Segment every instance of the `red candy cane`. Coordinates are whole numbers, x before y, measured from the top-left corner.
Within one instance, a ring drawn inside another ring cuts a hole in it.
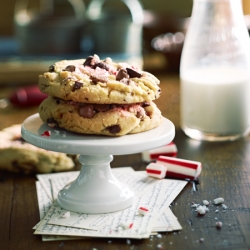
[[[147,174],[152,177],[154,177],[160,179],[161,179],[165,178],[167,169],[167,167],[162,164],[154,163],[149,163],[151,164],[147,165],[146,170]]]
[[[202,164],[199,162],[181,159],[170,157],[163,156],[159,156],[156,162],[157,164],[161,164],[167,167],[167,171],[166,176],[169,177],[173,177],[183,179],[188,179],[192,180],[197,178],[200,174],[202,170]]]
[[[172,142],[164,146],[154,149],[142,152],[142,160],[146,162],[150,162],[156,160],[159,156],[163,156],[176,157],[177,155],[177,149],[176,145]]]

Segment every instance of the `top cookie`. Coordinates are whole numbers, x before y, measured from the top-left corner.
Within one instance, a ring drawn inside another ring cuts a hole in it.
[[[126,63],[114,63],[110,57],[102,60],[96,55],[93,56],[89,56],[87,59],[71,60],[66,60],[60,61],[49,67],[49,71],[39,76],[39,87],[42,92],[51,96],[60,98],[66,100],[72,100],[78,102],[102,104],[110,104],[114,103],[121,104],[135,103],[156,100],[160,95],[159,80],[151,74],[134,67]]]

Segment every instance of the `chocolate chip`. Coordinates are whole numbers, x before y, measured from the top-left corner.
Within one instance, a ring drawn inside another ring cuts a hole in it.
[[[17,169],[21,168],[16,160],[15,160],[11,162],[11,165],[15,168],[19,168]]]
[[[65,71],[74,72],[76,68],[74,65],[68,65],[65,69]]]
[[[96,58],[93,56],[89,56],[89,58],[88,56],[83,64],[84,68],[85,66],[94,67],[97,62]]]
[[[47,121],[48,126],[54,128],[52,127],[57,127],[58,126],[58,122],[52,117],[50,118],[48,118]]]
[[[97,63],[93,66],[94,70],[96,67],[102,68],[100,69],[106,69],[104,70],[109,71],[109,67],[110,69],[109,65],[103,62],[99,62]]]
[[[90,105],[87,105],[83,107],[80,108],[79,113],[80,116],[86,118],[90,118],[94,117],[94,116],[96,112],[94,109],[93,105],[89,104]]]
[[[57,98],[56,100],[56,104],[60,104],[60,99]]]
[[[104,112],[110,109],[110,105],[108,104],[95,104],[94,107],[95,110],[99,112]]]
[[[75,83],[73,87],[73,92],[76,90],[80,89],[83,85],[83,83],[78,81],[75,81]]]
[[[120,132],[121,129],[120,125],[114,125],[107,127],[107,128],[111,134],[116,134],[116,133]]]
[[[136,113],[136,117],[140,119],[144,117],[144,112],[143,114],[142,110],[138,110]]]
[[[51,65],[49,68],[49,72],[54,72],[54,68],[55,70],[54,65]]]
[[[128,79],[129,77],[129,75],[125,69],[120,69],[117,75],[116,76],[116,80],[119,81],[123,79],[124,78]]]
[[[99,82],[103,82],[104,83],[108,81],[108,78],[105,76],[94,74],[96,75],[91,75],[90,77],[93,82],[95,83]]]
[[[142,105],[142,107],[145,107],[150,106],[150,103],[148,102],[143,102]]]
[[[138,78],[142,77],[142,74],[141,74],[135,70],[130,68],[126,68],[128,75],[129,73],[130,78],[136,78],[134,77]]]

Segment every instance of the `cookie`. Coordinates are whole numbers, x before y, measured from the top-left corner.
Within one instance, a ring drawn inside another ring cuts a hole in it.
[[[39,148],[28,143],[23,140],[21,136],[21,125],[18,124],[4,129],[0,132],[0,160],[0,170],[4,170],[9,172],[29,174],[32,173],[46,173],[64,171],[69,170],[75,167],[74,156],[69,156],[63,153],[54,152]]]
[[[57,62],[49,68],[49,71],[39,76],[39,87],[42,92],[51,96],[60,98],[66,100],[72,100],[76,102],[103,104],[113,104],[111,103],[123,104],[143,102],[149,102],[158,98],[161,92],[159,85],[159,80],[151,74],[134,67],[126,63],[116,63],[110,58],[102,60],[96,55],[90,56],[86,59],[72,60],[65,60]]]
[[[152,129],[160,125],[163,119],[160,111],[153,102],[147,102],[128,104],[98,104],[82,103],[71,101],[66,101],[62,99],[49,97],[43,101],[39,107],[39,113],[43,122],[47,122],[49,126],[53,127],[56,126],[71,131],[86,134],[93,134],[113,136],[121,136],[127,134],[138,133]]]

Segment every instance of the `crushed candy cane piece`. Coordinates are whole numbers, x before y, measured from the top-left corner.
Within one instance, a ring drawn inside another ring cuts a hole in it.
[[[192,208],[196,208],[201,205],[199,204],[192,204],[191,206]]]
[[[158,233],[156,236],[158,238],[162,238],[162,235]]]
[[[120,222],[119,226],[123,228],[124,229],[131,229],[133,227],[133,223],[127,222]]]
[[[158,244],[157,247],[157,249],[163,249],[163,246],[160,244]]]
[[[221,198],[218,198],[214,199],[214,204],[220,204],[224,202],[224,199],[220,197]]]
[[[204,215],[206,212],[205,208],[203,206],[199,206],[198,208],[197,206],[197,211],[200,215]]]
[[[224,204],[222,204],[222,206],[223,210],[227,210],[229,208]]]
[[[160,179],[161,179],[165,178],[167,169],[164,165],[156,163],[151,163],[149,164],[148,164],[146,168],[146,172],[148,175],[149,176],[154,177]]]
[[[138,212],[138,213],[142,215],[146,215],[149,211],[149,209],[145,207],[139,207]]]
[[[209,208],[204,205],[205,206],[203,206],[206,212],[209,212]]]
[[[209,201],[205,200],[203,200],[203,204],[207,206],[208,205],[210,204]]]
[[[176,158],[164,156],[159,156],[156,162],[157,164],[161,164],[166,166],[167,167],[167,171],[166,176],[168,177],[172,177],[182,179],[188,179],[193,180],[197,178],[200,174],[202,170],[202,165],[200,162],[187,160]]]
[[[51,131],[47,130],[49,131],[44,131],[44,134],[43,132],[42,136],[49,137],[51,136]]]
[[[127,239],[126,242],[129,246],[131,244],[131,240],[129,239]]]
[[[220,229],[222,227],[223,223],[219,221],[217,222],[216,223],[216,227]]]
[[[170,143],[164,146],[154,149],[142,152],[142,160],[145,162],[149,162],[157,160],[157,159],[159,156],[163,156],[176,157],[177,155],[177,149],[176,145],[172,142],[170,142]]]
[[[62,218],[69,218],[70,216],[70,211],[68,211],[62,215]]]

